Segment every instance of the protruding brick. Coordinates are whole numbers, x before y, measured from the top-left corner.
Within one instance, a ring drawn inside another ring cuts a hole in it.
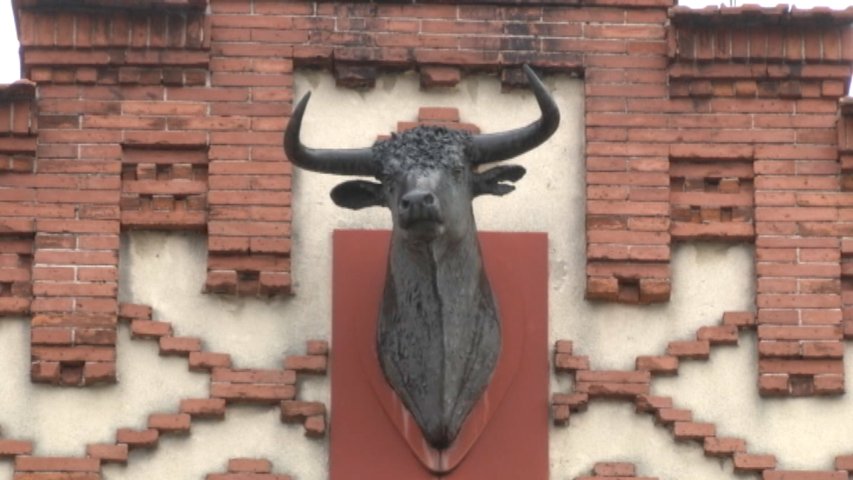
[[[161,355],[174,355],[187,356],[193,352],[197,352],[201,350],[201,339],[194,337],[176,337],[166,336],[159,339],[159,347]]]
[[[24,456],[22,455],[15,458],[15,470],[21,472],[37,472],[41,471],[68,472],[98,472],[100,469],[100,460],[95,458],[55,457],[44,457]]]
[[[226,408],[226,403],[224,399],[218,398],[207,398],[203,399],[185,399],[181,401],[180,408],[180,412],[187,414],[193,417],[210,418],[220,418],[224,417]]]
[[[714,436],[716,432],[716,428],[713,424],[688,421],[676,421],[673,425],[673,432],[676,438],[680,440],[694,440],[698,439],[703,440],[708,437]]]
[[[774,455],[765,455],[741,453],[736,453],[734,456],[734,468],[736,472],[759,472],[764,470],[776,468],[776,459]]]
[[[569,405],[561,404],[556,404],[552,406],[552,414],[554,425],[561,426],[568,425],[571,416],[570,409]]]
[[[636,368],[639,370],[645,370],[657,375],[673,375],[678,373],[679,361],[678,357],[669,355],[663,356],[638,356],[636,360]]]
[[[682,358],[695,359],[708,359],[710,352],[710,345],[708,341],[704,340],[698,340],[696,341],[674,341],[669,344],[666,351],[668,355],[670,355]]]
[[[593,471],[595,475],[606,477],[632,477],[636,475],[636,470],[634,465],[630,463],[616,462],[604,462],[595,464]]]
[[[215,368],[231,368],[231,355],[221,353],[203,352],[195,351],[189,353],[189,366],[190,370],[196,371],[211,370]]]
[[[281,417],[282,421],[287,422],[299,421],[311,416],[320,415],[325,415],[326,411],[325,405],[320,402],[310,402],[294,400],[286,400],[281,403]]]
[[[750,326],[755,324],[755,315],[751,312],[725,312],[723,315],[723,324],[728,325],[733,325],[739,327],[745,327]]]
[[[157,445],[159,438],[159,431],[155,429],[137,430],[122,428],[117,431],[116,438],[117,443],[122,443],[127,444],[129,448],[151,448]]]
[[[442,87],[453,87],[461,81],[461,73],[459,69],[454,67],[438,66],[421,66],[420,71],[421,85],[423,88]]]
[[[607,300],[612,301],[619,297],[619,281],[614,277],[589,277],[587,281],[586,295],[585,295],[588,300]]]
[[[555,342],[554,352],[556,353],[570,355],[571,355],[573,351],[573,342],[570,340],[559,340]]]
[[[122,320],[150,320],[152,317],[152,309],[150,306],[138,304],[121,303],[119,306],[119,318]]]
[[[284,368],[290,370],[295,370],[304,373],[321,374],[325,374],[327,366],[327,357],[324,355],[306,355],[304,356],[292,355],[286,357],[284,361]]]
[[[0,439],[0,457],[13,457],[19,455],[30,455],[33,450],[33,445],[31,441],[26,441],[7,439]]]
[[[126,463],[128,459],[128,444],[118,443],[120,444],[89,444],[87,447],[87,456],[101,460],[101,462],[122,463]]]
[[[134,338],[147,338],[158,339],[158,338],[172,335],[172,327],[170,323],[147,320],[133,320],[131,323],[131,333]]]
[[[554,358],[555,365],[554,367],[556,371],[561,372],[559,371],[572,372],[589,370],[590,366],[588,356],[577,356],[559,353],[557,353]]]
[[[156,429],[163,433],[189,433],[191,426],[191,415],[184,413],[177,414],[153,414],[148,417],[148,429]]]
[[[734,325],[724,325],[726,324],[718,326],[709,326],[701,327],[697,333],[697,339],[700,340],[707,341],[712,345],[719,345],[723,344],[734,345],[738,344],[738,328]]]
[[[324,415],[314,415],[306,418],[303,424],[305,431],[305,435],[309,437],[318,438],[325,436],[326,428],[326,420]]]
[[[272,469],[272,464],[269,460],[263,459],[241,458],[230,459],[228,463],[228,471],[235,473],[269,473]]]
[[[788,386],[789,376],[786,374],[767,374],[763,375],[760,375],[758,380],[759,392],[761,395],[768,396],[775,396],[786,395],[788,392]]]
[[[329,352],[329,345],[327,341],[323,340],[310,340],[306,342],[306,353],[309,355],[327,355]]]
[[[744,440],[736,438],[720,437],[706,437],[704,440],[704,450],[706,455],[713,456],[731,456],[738,452],[746,452],[746,443]]]

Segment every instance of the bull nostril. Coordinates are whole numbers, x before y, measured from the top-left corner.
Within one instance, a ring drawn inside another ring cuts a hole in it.
[[[431,194],[426,194],[422,200],[424,205],[431,205],[434,203],[435,199],[433,195]]]
[[[410,203],[407,199],[403,199],[400,203],[401,208],[406,209],[407,209],[410,207]]]

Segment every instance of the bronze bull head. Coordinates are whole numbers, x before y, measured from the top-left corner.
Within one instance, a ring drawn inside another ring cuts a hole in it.
[[[310,93],[304,96],[297,105],[284,135],[284,150],[293,164],[304,169],[324,173],[375,177],[379,182],[356,180],[342,182],[330,192],[336,205],[353,209],[383,205],[391,210],[393,227],[387,274],[377,333],[377,352],[387,380],[413,416],[428,442],[436,449],[445,449],[454,441],[464,421],[490,381],[501,349],[501,326],[495,302],[483,268],[471,200],[482,194],[503,195],[515,189],[510,183],[519,180],[526,172],[521,166],[498,166],[481,172],[478,167],[518,156],[540,145],[556,131],[560,118],[558,107],[530,67],[523,67],[542,113],[539,119],[526,126],[502,133],[472,135],[462,131],[423,126],[375,143],[370,149],[314,149],[301,144],[300,129]]]

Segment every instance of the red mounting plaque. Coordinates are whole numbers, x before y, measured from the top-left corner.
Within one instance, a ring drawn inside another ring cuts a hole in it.
[[[385,276],[390,232],[353,230],[334,232],[333,283],[332,384],[330,480],[366,479],[377,480],[413,480],[439,478],[456,480],[505,479],[546,480],[548,476],[548,382],[549,376],[547,318],[548,289],[547,235],[538,233],[480,233],[480,239],[485,266],[500,312],[502,335],[501,355],[489,386],[469,416],[459,436],[450,448],[441,452],[429,447],[419,429],[383,376],[375,351],[376,327]]]

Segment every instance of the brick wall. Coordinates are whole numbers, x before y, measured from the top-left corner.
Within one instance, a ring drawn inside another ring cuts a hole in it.
[[[50,329],[51,336],[34,351],[34,379],[74,384],[111,379],[118,235],[122,229],[194,229],[208,232],[208,292],[248,295],[287,294],[290,286],[290,168],[280,149],[280,137],[292,100],[293,66],[329,67],[343,86],[370,87],[379,71],[416,68],[425,87],[453,85],[468,70],[497,72],[509,88],[520,83],[519,65],[525,61],[544,71],[584,75],[586,115],[588,299],[634,303],[663,302],[670,297],[670,248],[673,240],[716,239],[757,243],[762,393],[840,393],[842,325],[840,271],[843,214],[837,128],[838,102],[849,83],[853,54],[848,14],[748,8],[692,12],[660,0],[635,1],[630,9],[602,4],[515,7],[212,1],[207,15],[201,2],[134,2],[131,10],[62,3],[35,0],[17,3],[25,74],[38,84],[38,168],[33,171],[37,204],[44,209],[32,229],[34,266],[43,275],[35,280],[31,310],[36,326]],[[69,340],[67,331],[95,332]]]

